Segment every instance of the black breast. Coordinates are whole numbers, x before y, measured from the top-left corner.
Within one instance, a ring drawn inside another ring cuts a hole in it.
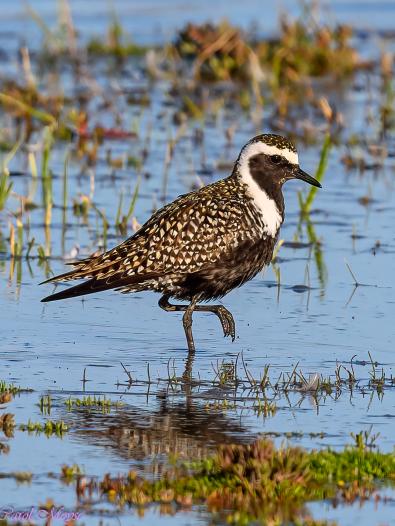
[[[276,239],[271,237],[255,240],[247,240],[242,243],[234,250],[230,252],[219,261],[208,266],[202,270],[194,273],[188,274],[180,280],[178,284],[180,288],[175,297],[186,300],[190,300],[194,296],[198,296],[200,301],[206,301],[224,296],[233,289],[241,285],[255,276],[264,266],[268,265],[271,261]]]

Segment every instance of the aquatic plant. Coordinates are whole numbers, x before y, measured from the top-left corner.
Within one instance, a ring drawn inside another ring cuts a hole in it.
[[[357,69],[366,65],[362,62],[357,53],[350,43],[353,32],[351,26],[339,25],[333,27],[318,24],[307,7],[306,11],[298,19],[292,20],[283,16],[280,22],[280,33],[279,37],[267,42],[258,43],[258,55],[263,63],[271,66],[277,88],[285,82],[294,82],[308,76],[313,77],[329,75],[335,77],[343,77],[352,73]]]
[[[123,194],[121,194],[118,208],[117,213],[115,220],[115,225],[119,230],[122,235],[126,235],[127,231],[128,223],[134,211],[139,192],[140,184],[141,182],[140,177],[137,181],[135,188],[132,195],[128,210],[126,214],[122,214]]]
[[[7,383],[6,381],[2,380],[0,382],[0,394],[6,393],[10,393],[14,395],[23,392],[29,392],[32,390],[30,389],[22,388],[11,383]]]
[[[10,182],[9,178],[9,174],[3,171],[0,175],[0,210],[3,210],[10,195],[12,188],[12,182]]]
[[[224,22],[218,25],[208,24],[187,24],[178,34],[174,46],[180,57],[194,61],[192,66],[196,77],[207,80],[262,80],[268,76],[270,86],[276,91],[283,91],[289,85],[301,84],[309,77],[318,77],[327,76],[343,78],[360,68],[369,65],[360,59],[355,49],[350,42],[353,32],[350,26],[340,25],[333,27],[320,24],[313,17],[310,10],[306,5],[306,10],[299,18],[292,20],[283,16],[280,22],[280,36],[272,39],[262,39],[256,36],[249,40],[238,28]]]
[[[43,35],[42,52],[43,57],[48,61],[52,61],[56,57],[66,55],[76,58],[77,45],[76,44],[76,31],[73,22],[70,5],[68,0],[59,0],[58,5],[58,18],[53,28],[48,26],[44,19],[33,8],[28,2],[25,7],[28,14],[41,30]]]
[[[189,23],[186,27],[179,32],[175,42],[175,48],[181,57],[194,60],[194,68],[195,76],[207,80],[229,80],[235,78],[249,78],[248,62],[250,53],[249,48],[240,31],[240,30],[225,22],[217,26],[210,24],[197,25]]]
[[[44,221],[45,226],[49,226],[51,222],[51,215],[53,202],[52,189],[52,174],[49,167],[50,156],[53,145],[53,133],[51,127],[48,126],[44,128],[43,137],[42,170],[41,168],[42,188],[42,195],[43,207],[45,212]]]
[[[26,127],[25,129],[26,139],[28,139],[32,130],[32,124],[31,119],[34,118],[46,125],[50,125],[54,128],[57,124],[56,118],[49,112],[44,109],[38,109],[37,106],[42,105],[52,109],[59,108],[60,101],[55,101],[40,94],[32,88],[25,88],[13,83],[3,86],[8,92],[0,92],[0,102],[5,110],[13,112],[16,117],[22,117],[25,121]]]
[[[43,414],[50,414],[51,410],[52,401],[51,396],[49,393],[48,395],[44,395],[40,397],[39,408],[40,406],[40,412]]]
[[[88,43],[86,48],[88,53],[95,56],[113,56],[117,58],[124,58],[130,56],[142,56],[147,50],[147,48],[136,44],[126,38],[125,31],[115,13],[114,12],[113,18],[107,29],[107,35],[105,39],[97,37],[92,38]]]
[[[99,485],[100,489],[112,501],[120,505],[131,504],[140,508],[151,503],[166,504],[174,503],[176,508],[170,507],[168,511],[197,504],[205,504],[213,514],[225,517],[228,523],[243,525],[255,521],[262,523],[284,523],[301,521],[306,513],[305,504],[316,500],[337,499],[348,503],[360,498],[366,499],[381,484],[395,485],[395,453],[374,452],[362,447],[348,447],[339,452],[329,449],[308,451],[292,446],[276,448],[270,440],[258,440],[250,445],[229,445],[219,447],[216,454],[200,461],[178,465],[165,472],[160,480],[152,481],[139,477],[133,470],[126,476],[113,477],[106,475]]]
[[[48,436],[54,435],[61,436],[70,429],[68,427],[62,420],[60,421],[56,421],[48,420],[44,423],[38,422],[33,422],[29,419],[28,424],[21,424],[17,427],[21,431],[27,431],[28,433],[45,434]]]
[[[61,479],[67,483],[70,483],[74,478],[78,477],[83,474],[83,470],[78,464],[68,465],[64,464],[61,469]]]
[[[66,400],[65,403],[68,409],[71,410],[74,408],[82,408],[80,407],[89,408],[98,408],[104,411],[109,411],[113,407],[119,407],[123,405],[121,401],[113,401],[105,397],[95,396],[85,396],[81,398],[73,398],[71,397]]]
[[[313,249],[314,258],[316,265],[319,281],[323,289],[327,278],[327,272],[322,251],[321,242],[316,233],[314,225],[310,218],[310,211],[317,193],[317,188],[315,187],[310,190],[305,198],[301,192],[298,192],[298,197],[300,216],[299,223],[297,229],[297,237],[301,234],[303,223],[306,227],[306,231],[307,237]],[[329,156],[332,145],[331,133],[327,132],[324,139],[321,150],[318,165],[314,177],[321,183],[323,180],[326,170]]]
[[[330,151],[332,145],[332,141],[331,137],[328,132],[325,136],[323,144],[321,150],[319,161],[314,177],[321,183],[323,180],[327,165]],[[317,193],[317,187],[311,187],[307,196],[304,200],[300,191],[298,194],[300,210],[301,214],[305,216],[309,213],[314,200]]]
[[[10,162],[14,157],[18,151],[24,139],[19,139],[13,146],[7,154],[2,160],[2,164],[0,176],[0,211],[3,210],[7,201],[9,196],[10,196],[13,184],[9,179],[10,172],[8,167]]]

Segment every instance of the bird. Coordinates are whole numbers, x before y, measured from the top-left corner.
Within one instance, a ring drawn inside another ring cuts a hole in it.
[[[43,298],[41,302],[49,302],[114,289],[123,293],[134,293],[144,291],[153,291],[161,294],[158,304],[164,310],[170,312],[183,312],[183,324],[189,353],[195,353],[195,344],[192,331],[193,311],[214,313],[221,323],[224,336],[229,336],[234,342],[236,333],[233,314],[221,304],[206,304],[223,297],[232,290],[252,279],[271,262],[274,250],[284,218],[285,207],[282,189],[284,183],[292,179],[299,179],[321,189],[321,183],[300,168],[297,150],[289,139],[279,135],[266,133],[255,136],[244,145],[229,176],[179,197],[155,212],[147,222],[129,238],[106,252],[70,263],[74,268],[70,271],[50,278],[42,283],[85,280],[79,284]],[[187,302],[187,304],[174,303],[175,299]]]

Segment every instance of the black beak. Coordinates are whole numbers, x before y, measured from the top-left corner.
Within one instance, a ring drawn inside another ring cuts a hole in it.
[[[304,181],[310,184],[319,188],[323,188],[319,181],[309,175],[301,169],[297,168],[293,173],[293,177]]]

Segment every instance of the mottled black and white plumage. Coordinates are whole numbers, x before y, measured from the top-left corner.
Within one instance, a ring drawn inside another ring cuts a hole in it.
[[[193,310],[213,311],[220,319],[225,334],[234,337],[234,324],[232,315],[222,306],[203,306],[196,303],[222,297],[230,291],[251,279],[271,261],[273,251],[284,216],[284,201],[281,186],[289,179],[298,178],[320,187],[319,183],[300,169],[296,150],[290,141],[278,135],[264,134],[253,138],[243,147],[230,176],[193,192],[181,196],[155,213],[135,234],[119,245],[103,254],[73,263],[74,270],[47,280],[51,282],[85,279],[83,283],[44,298],[45,302],[83,295],[114,288],[124,293],[151,290],[163,294],[159,305],[168,311],[185,310],[184,327],[187,334],[189,350],[194,350],[191,327]],[[171,305],[168,300],[172,297],[190,302],[189,306]]]

